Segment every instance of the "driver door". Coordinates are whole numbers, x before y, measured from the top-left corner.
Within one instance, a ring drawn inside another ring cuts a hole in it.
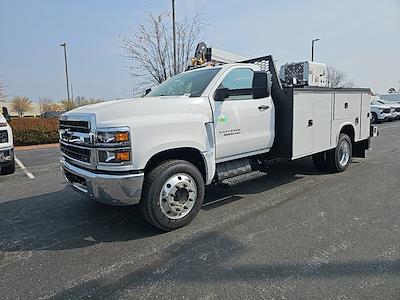
[[[272,145],[273,139],[274,125],[273,106],[271,97],[267,97],[258,99],[253,99],[252,86],[253,82],[254,72],[250,67],[241,67],[230,70],[222,80],[218,88],[227,88],[231,91],[240,90],[244,91],[240,95],[230,96],[223,101],[215,101],[214,122],[215,126],[216,146],[216,156],[217,162],[226,161],[232,159],[237,156],[256,153],[267,152]]]

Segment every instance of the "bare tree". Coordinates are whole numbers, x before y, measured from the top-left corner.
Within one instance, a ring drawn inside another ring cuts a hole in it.
[[[72,98],[69,102],[68,99],[62,99],[60,102],[62,107],[64,108],[62,109],[66,111],[71,110],[77,108],[78,106],[75,101],[74,102]]]
[[[53,100],[47,97],[39,97],[39,104],[40,112],[43,113],[55,111],[61,111],[63,110],[63,106],[59,103],[54,103]]]
[[[74,109],[81,106],[98,103],[105,102],[105,100],[101,98],[87,98],[80,96],[78,96],[74,99],[76,100],[71,100],[69,106],[70,109]],[[67,110],[68,106],[68,102],[66,99],[64,99],[60,101],[62,107],[65,109],[63,110]]]
[[[20,117],[22,117],[24,113],[25,113],[33,109],[32,102],[26,97],[21,96],[17,96],[13,98],[11,104],[11,109],[16,112],[17,112]]]
[[[85,97],[81,97],[80,102],[79,100],[78,106],[82,106],[91,104],[95,104],[100,103],[105,101],[104,99],[100,98],[90,98],[86,99]]]
[[[148,18],[148,24],[139,26],[133,36],[124,36],[122,40],[121,46],[126,52],[128,57],[134,60],[143,81],[148,84],[153,83],[160,83],[174,75],[172,28],[170,12],[161,12],[158,16],[149,11]],[[207,26],[203,17],[200,13],[192,17],[185,17],[182,22],[176,22],[176,55],[177,73],[184,71],[190,59],[194,52],[195,47],[200,40],[202,32]]]
[[[327,69],[327,82],[329,87],[335,88],[339,88],[341,87],[346,88],[352,87],[354,86],[354,82],[347,77],[346,73],[345,73],[341,70],[333,66],[328,66]]]

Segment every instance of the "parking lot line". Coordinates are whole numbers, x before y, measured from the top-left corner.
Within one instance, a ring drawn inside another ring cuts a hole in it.
[[[14,157],[16,162],[21,169],[27,176],[28,178],[32,179],[36,178],[35,177],[23,164],[16,156]]]

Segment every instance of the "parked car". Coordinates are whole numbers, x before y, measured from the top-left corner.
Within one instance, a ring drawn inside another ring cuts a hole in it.
[[[391,120],[392,118],[392,108],[389,106],[381,103],[376,100],[375,100],[371,102],[371,123],[376,124],[374,123],[379,123],[385,121]]]
[[[11,118],[8,113],[7,108],[3,107],[3,112],[0,116],[0,174],[2,175],[11,174],[15,172],[14,148],[13,145],[13,137],[12,130],[9,124]]]
[[[48,111],[50,112],[45,112],[40,115],[40,118],[58,118],[66,111]]]
[[[376,100],[376,101],[384,105],[390,106],[392,109],[391,113],[392,115],[392,119],[400,119],[400,103],[399,103],[392,101],[380,99]]]

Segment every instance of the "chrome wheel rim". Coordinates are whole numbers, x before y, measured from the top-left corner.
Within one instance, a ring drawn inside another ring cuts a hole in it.
[[[341,166],[346,166],[348,163],[350,159],[350,146],[348,142],[349,141],[342,141],[339,147],[339,162]]]
[[[194,180],[190,175],[182,173],[174,175],[167,180],[164,184],[161,191],[160,196],[159,202],[162,213],[167,217],[171,219],[180,219],[186,216],[193,208],[197,198],[197,186]]]

